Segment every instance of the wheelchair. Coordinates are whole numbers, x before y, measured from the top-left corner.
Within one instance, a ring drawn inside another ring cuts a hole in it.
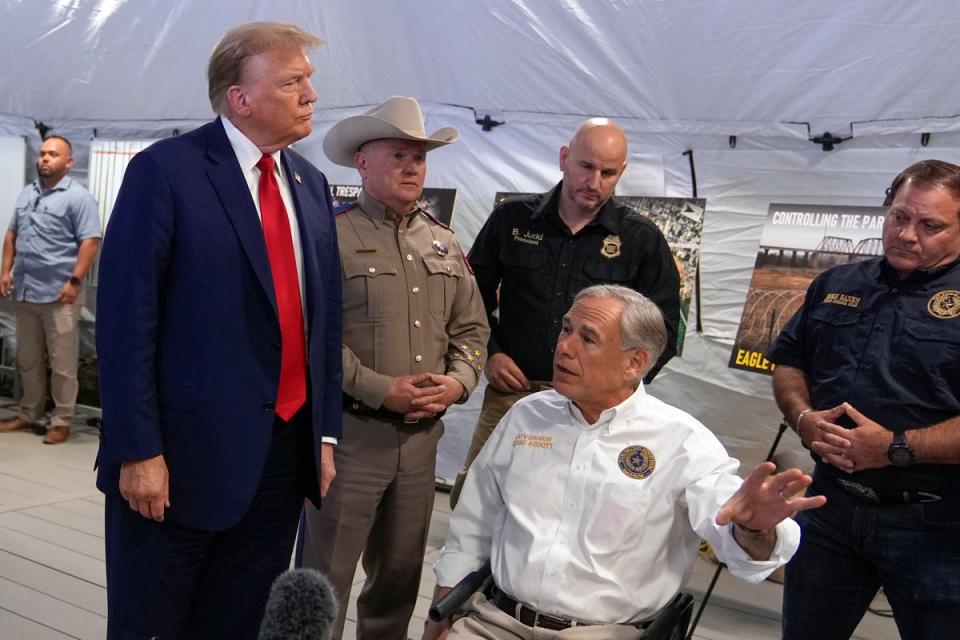
[[[693,597],[688,593],[680,592],[657,615],[643,630],[641,640],[685,640],[693,612]],[[489,560],[477,570],[467,575],[444,596],[431,606],[428,614],[432,620],[439,621],[449,617],[463,605],[475,591],[487,589],[493,582]]]

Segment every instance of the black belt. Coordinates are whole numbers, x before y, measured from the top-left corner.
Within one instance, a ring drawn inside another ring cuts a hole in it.
[[[935,493],[919,490],[908,490],[878,489],[838,477],[837,483],[845,492],[865,502],[877,505],[905,505],[936,502],[943,500],[943,496]]]
[[[572,627],[592,626],[598,623],[585,622],[544,613],[530,607],[514,599],[498,588],[495,584],[491,584],[484,593],[487,599],[503,612],[525,625],[532,628],[536,627],[549,630],[565,630]],[[646,628],[646,624],[640,625],[625,623],[620,623],[626,626],[633,626],[639,629]]]
[[[576,626],[585,626],[585,624],[574,620],[543,613],[531,608],[507,595],[495,585],[488,588],[487,595],[488,599],[499,609],[529,627],[538,627],[550,630],[564,630]]]
[[[358,400],[344,393],[343,396],[343,409],[351,414],[356,415],[373,418],[384,421],[398,424],[413,425],[422,423],[429,424],[442,416],[444,411],[432,417],[421,419],[413,418],[415,419],[406,418],[404,414],[380,408],[376,409],[370,407]]]

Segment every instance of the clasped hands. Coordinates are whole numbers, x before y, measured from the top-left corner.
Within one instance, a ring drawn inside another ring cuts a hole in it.
[[[798,433],[804,446],[818,454],[824,461],[848,473],[887,466],[889,463],[887,453],[892,442],[892,432],[881,425],[867,418],[849,403],[845,402],[833,408],[820,411],[807,411],[798,425]],[[835,423],[843,415],[848,416],[854,423],[854,428],[845,428]]]
[[[465,390],[464,386],[457,380],[447,375],[428,373],[396,376],[392,380],[382,404],[383,408],[402,414],[408,419],[412,420],[430,418],[441,412],[461,398]]]

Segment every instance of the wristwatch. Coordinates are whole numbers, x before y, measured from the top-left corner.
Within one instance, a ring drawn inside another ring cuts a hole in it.
[[[73,275],[72,274],[69,278],[69,283],[74,286],[78,288],[82,286],[83,280]]]
[[[904,431],[895,431],[892,442],[888,450],[887,455],[888,459],[893,466],[898,467],[907,467],[914,463],[914,451],[907,443]]]

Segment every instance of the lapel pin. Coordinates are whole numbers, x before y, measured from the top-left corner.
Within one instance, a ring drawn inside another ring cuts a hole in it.
[[[302,182],[302,180],[300,174],[296,172],[294,172],[294,180],[299,184],[303,183]]]

